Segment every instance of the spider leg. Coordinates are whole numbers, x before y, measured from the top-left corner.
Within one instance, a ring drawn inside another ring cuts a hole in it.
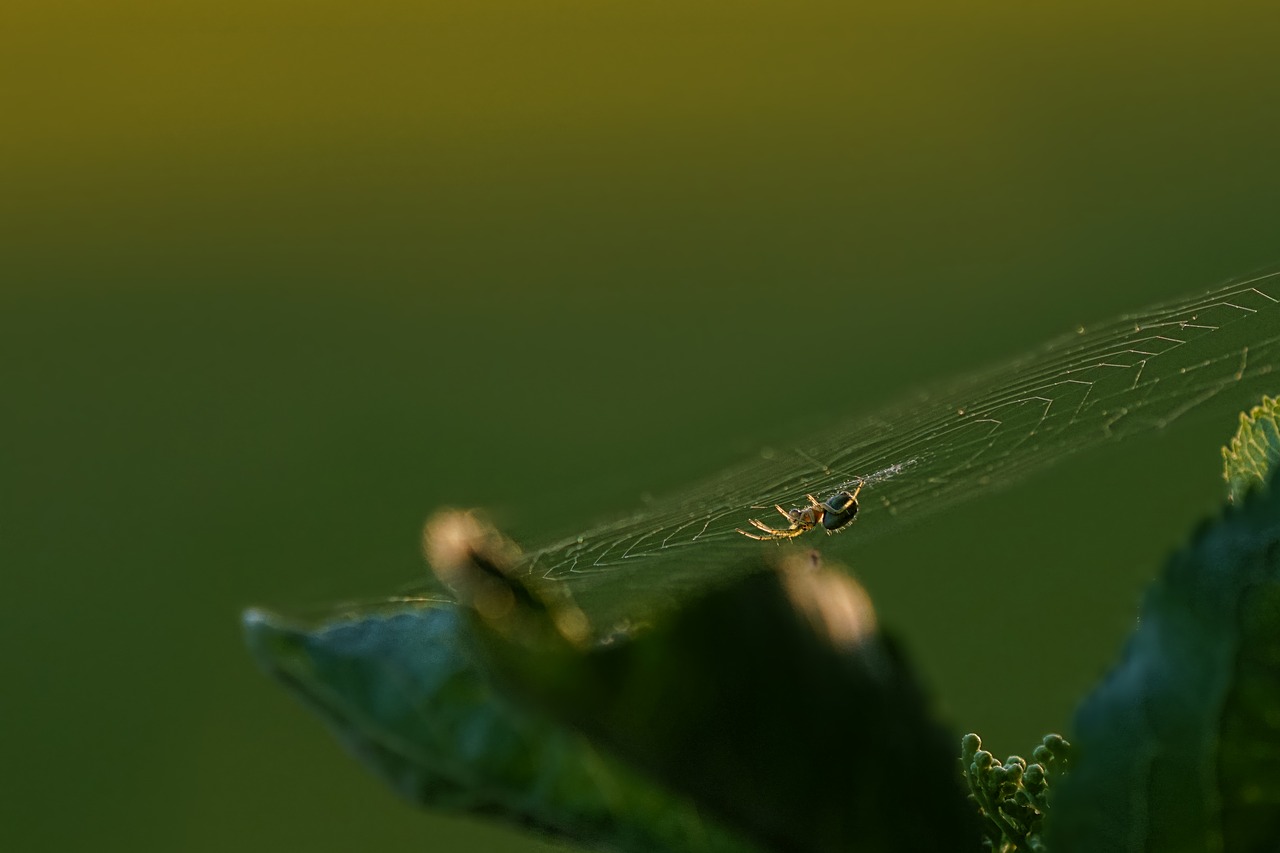
[[[757,534],[737,528],[736,532],[758,541],[769,541],[789,539],[795,538],[808,530],[810,526],[799,525],[785,530],[774,529],[755,519],[749,519],[749,523],[758,530],[762,531],[764,535]]]
[[[856,501],[860,492],[864,485],[866,481],[859,481],[857,488],[851,494],[852,500]]]
[[[782,535],[788,533],[790,529],[781,530],[772,528],[760,521],[755,519],[749,519],[750,524],[760,530],[773,535]]]
[[[793,521],[790,511],[786,510],[780,505],[775,504],[774,508],[790,522]]]
[[[790,540],[803,533],[806,532],[807,528],[798,528],[793,531],[780,531],[767,529],[761,525],[760,529],[770,531],[764,535],[757,534],[741,529],[736,529],[737,532],[751,539],[759,541],[771,541]]]

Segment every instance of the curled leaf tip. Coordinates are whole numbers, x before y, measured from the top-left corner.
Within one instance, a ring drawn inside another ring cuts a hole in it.
[[[1249,490],[1264,486],[1280,457],[1280,402],[1270,396],[1263,396],[1260,403],[1247,412],[1240,413],[1238,429],[1228,445],[1221,448],[1224,462],[1223,475],[1228,485],[1228,501],[1237,504]]]
[[[548,624],[565,640],[575,645],[585,644],[591,635],[591,626],[585,615],[562,590],[532,587],[519,570],[522,549],[474,511],[444,510],[433,515],[423,528],[423,552],[433,572],[457,597],[460,603],[472,609],[481,619],[504,635],[519,636],[526,640],[540,632]]]

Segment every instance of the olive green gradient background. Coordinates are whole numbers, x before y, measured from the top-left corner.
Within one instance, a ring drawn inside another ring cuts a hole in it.
[[[508,831],[412,811],[343,754],[317,722],[255,670],[239,639],[238,612],[250,603],[292,608],[390,592],[420,576],[418,526],[439,505],[486,506],[519,538],[562,532],[713,472],[757,448],[1037,345],[1049,336],[1280,260],[1279,16],[1268,3],[826,3],[404,2],[104,3],[9,0],[0,11],[0,678],[0,848],[7,850],[546,850]],[[1234,429],[1234,399],[1210,414],[1093,454],[864,547],[844,546],[888,624],[903,634],[958,730],[978,729],[998,752],[1026,750],[1044,730],[1065,727],[1075,700],[1119,649],[1142,585],[1220,493],[1218,447]]]

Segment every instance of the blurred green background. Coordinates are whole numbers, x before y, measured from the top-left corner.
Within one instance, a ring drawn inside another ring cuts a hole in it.
[[[871,410],[916,386],[1017,354],[1064,330],[1206,286],[1280,257],[1279,14],[1266,3],[885,4],[522,2],[267,2],[102,3],[8,0],[0,16],[0,558],[3,562],[0,847],[7,850],[549,850],[506,830],[412,811],[344,755],[318,723],[255,670],[239,639],[238,612],[250,603],[297,609],[345,598],[382,596],[421,576],[419,525],[439,505],[486,506],[519,538],[561,533],[697,479],[808,426]],[[1170,430],[1098,452],[859,549],[853,562],[889,625],[902,633],[958,730],[977,729],[998,753],[1027,750],[1044,730],[1065,727],[1075,700],[1117,652],[1142,585],[1221,492],[1217,450],[1234,428],[1234,401]]]

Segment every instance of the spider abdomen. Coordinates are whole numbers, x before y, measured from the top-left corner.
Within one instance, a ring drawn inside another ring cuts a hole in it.
[[[821,523],[824,529],[829,533],[833,533],[843,529],[855,519],[859,509],[858,503],[853,494],[846,491],[835,494],[821,503],[823,511]]]

